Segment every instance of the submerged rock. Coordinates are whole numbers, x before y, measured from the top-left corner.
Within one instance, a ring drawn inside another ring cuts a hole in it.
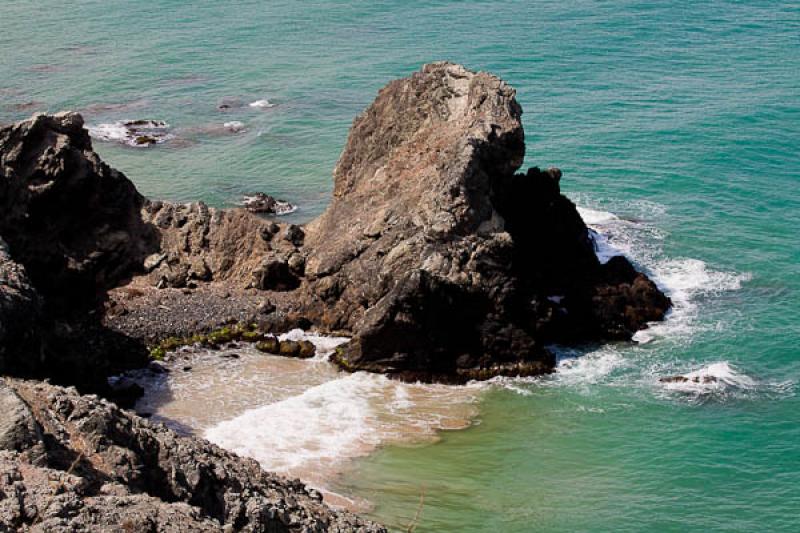
[[[718,377],[710,375],[698,376],[700,375],[690,376],[677,375],[677,376],[660,377],[659,381],[663,383],[695,383],[710,384],[720,382]]]
[[[250,195],[245,195],[242,199],[241,204],[244,208],[253,213],[283,215],[296,211],[296,207],[288,202],[276,199],[273,197],[262,192],[258,192]]]
[[[115,142],[134,147],[145,147],[165,143],[175,137],[170,131],[170,126],[167,122],[160,120],[138,119],[136,120],[124,120],[111,123],[99,124],[88,128],[89,133],[94,139],[110,142]]]

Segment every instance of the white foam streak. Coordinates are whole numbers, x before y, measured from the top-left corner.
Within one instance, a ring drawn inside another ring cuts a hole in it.
[[[724,392],[734,389],[739,390],[753,390],[756,386],[756,382],[748,376],[736,370],[726,360],[709,364],[698,369],[679,376],[670,377],[660,382],[666,390],[696,395],[705,395]]]
[[[220,424],[208,430],[205,435],[207,439],[239,454],[254,458],[268,469],[286,473],[301,468],[306,469],[331,464],[360,455],[378,444],[378,435],[368,422],[375,416],[367,398],[376,393],[377,381],[363,374],[353,374],[340,379],[327,382],[307,390],[301,394],[276,403],[251,410],[234,419]]]
[[[249,104],[250,107],[264,109],[274,107],[275,105],[268,100],[266,99],[259,99]]]

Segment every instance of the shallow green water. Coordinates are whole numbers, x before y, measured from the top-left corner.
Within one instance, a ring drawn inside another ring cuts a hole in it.
[[[37,110],[83,109],[90,125],[130,118],[157,118],[170,122],[181,141],[143,150],[96,142],[100,154],[131,177],[145,194],[176,200],[204,199],[214,205],[233,205],[243,193],[261,189],[301,205],[293,220],[306,221],[324,209],[331,189],[331,172],[353,117],[373,99],[379,87],[433,59],[448,59],[500,75],[517,88],[527,134],[528,163],[563,168],[565,192],[580,205],[636,221],[594,217],[609,240],[652,272],[678,303],[674,316],[645,344],[584,349],[549,380],[498,383],[482,395],[475,427],[445,434],[439,443],[418,447],[388,447],[367,458],[339,485],[375,503],[374,517],[404,531],[426,494],[417,531],[753,531],[794,531],[800,527],[800,347],[800,246],[797,239],[800,205],[800,6],[776,1],[682,3],[661,1],[470,2],[158,2],[17,0],[0,4],[0,123],[22,118]],[[657,378],[702,369],[731,383],[681,392],[663,387]],[[261,111],[247,106],[224,114],[215,108],[222,97],[239,97],[246,103],[265,98],[278,105]],[[235,119],[246,126],[244,133],[212,135],[195,130]],[[96,104],[126,105],[103,111]]]

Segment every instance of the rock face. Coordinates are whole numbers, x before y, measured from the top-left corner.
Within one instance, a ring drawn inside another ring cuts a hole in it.
[[[13,366],[16,361],[15,355],[19,352],[38,352],[40,330],[39,323],[43,318],[42,301],[41,297],[32,284],[27,275],[25,268],[11,259],[7,244],[0,237],[0,371],[4,371],[9,365]]]
[[[139,270],[143,258],[158,248],[158,236],[139,214],[145,200],[125,176],[107,166],[93,151],[81,117],[73,112],[54,115],[35,115],[32,119],[0,129],[0,256],[0,372],[29,376],[47,376],[63,382],[92,386],[103,383],[104,377],[116,364],[129,365],[139,361],[136,343],[100,327],[98,318],[90,313],[101,303],[107,289],[120,285]]]
[[[150,251],[157,247],[156,236],[141,218],[140,212],[145,200],[125,176],[109,167],[92,151],[90,139],[79,114],[61,113],[56,115],[36,115],[31,119],[0,130],[0,233],[6,241],[14,260],[24,265],[34,285],[48,301],[49,305],[70,308],[92,305],[98,292],[118,285],[133,273]]]
[[[29,528],[33,531],[156,531],[160,532],[217,531],[280,532],[284,531],[379,532],[386,529],[344,512],[333,511],[322,503],[322,496],[300,483],[264,472],[255,461],[238,457],[200,439],[179,437],[161,425],[144,420],[94,397],[80,396],[75,391],[40,383],[11,380],[7,385],[0,382],[0,406],[11,408],[12,418],[0,425],[0,531],[14,531]]]
[[[532,169],[523,175],[515,173],[524,159],[524,136],[514,90],[493,75],[471,72],[456,64],[430,64],[410,77],[389,83],[355,123],[334,173],[334,198],[328,210],[306,228],[308,316],[322,327],[352,332],[353,340],[339,357],[341,366],[417,377],[460,376],[464,379],[499,374],[532,374],[550,370],[554,360],[542,344],[556,340],[627,339],[648,321],[662,319],[670,301],[623,257],[603,266],[598,262],[590,236],[574,205],[559,192],[560,171]]]

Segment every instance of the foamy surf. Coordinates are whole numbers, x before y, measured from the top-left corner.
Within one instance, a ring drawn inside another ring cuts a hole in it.
[[[704,395],[727,391],[732,389],[745,390],[753,390],[756,386],[756,382],[750,377],[734,368],[726,361],[722,361],[709,364],[698,369],[685,374],[660,378],[659,382],[666,390],[696,395]]]
[[[323,489],[346,469],[352,460],[369,454],[381,445],[423,442],[435,439],[438,430],[466,428],[475,413],[473,403],[476,389],[401,383],[382,376],[360,372],[342,376],[309,388],[297,395],[253,409],[208,429],[204,434],[207,439],[238,454],[256,459],[265,469],[301,478]]]
[[[715,270],[699,259],[683,258],[664,258],[660,244],[664,238],[663,232],[652,224],[644,221],[646,215],[664,215],[664,207],[649,203],[629,205],[641,211],[632,220],[610,212],[578,206],[579,212],[590,230],[598,258],[603,264],[615,255],[625,255],[646,271],[658,286],[672,299],[673,307],[664,321],[651,323],[648,328],[637,332],[632,339],[639,345],[644,345],[661,340],[683,343],[709,325],[702,320],[699,304],[703,298],[739,289],[744,282],[750,279],[750,275]],[[647,355],[646,349],[619,344],[609,344],[587,352],[558,346],[551,347],[558,359],[555,375],[538,381],[543,384],[573,387],[607,383],[619,379],[637,382],[637,370],[648,374],[648,364],[637,360]]]
[[[265,109],[270,108],[275,106],[275,104],[266,99],[259,99],[249,104],[249,107],[254,108],[261,109]]]
[[[673,306],[666,321],[651,323],[649,327],[636,333],[633,338],[636,343],[645,344],[659,338],[678,335],[691,336],[697,329],[697,304],[702,297],[739,289],[751,276],[747,273],[743,274],[712,270],[703,260],[688,258],[664,258],[660,246],[664,234],[646,222],[634,222],[610,212],[594,209],[579,207],[579,212],[590,230],[598,258],[603,264],[616,255],[624,255],[642,267],[654,281],[672,300]],[[636,207],[643,211],[640,215],[665,213],[663,206],[647,203]]]
[[[703,365],[683,374],[659,375],[655,384],[665,399],[678,399],[692,403],[703,403],[711,401],[747,401],[759,398],[776,399],[783,399],[796,393],[796,383],[791,380],[777,382],[752,377],[727,361],[719,361]]]
[[[201,435],[229,450],[256,459],[265,469],[301,479],[325,491],[354,459],[367,455],[380,446],[388,444],[411,444],[435,440],[440,430],[467,428],[476,413],[475,402],[483,386],[464,387],[403,383],[378,375],[365,373],[345,374],[326,360],[347,338],[323,336],[297,329],[279,337],[288,340],[308,340],[316,344],[317,356],[304,360],[266,355],[247,345],[231,350],[179,354],[169,373],[138,371],[131,376],[145,389],[145,395],[137,404],[137,411],[150,413],[153,418],[181,431]],[[335,501],[348,506],[357,504],[335,495]]]
[[[87,127],[90,136],[95,139],[106,142],[115,142],[133,147],[141,148],[164,143],[175,137],[169,132],[170,126],[167,122],[159,120],[122,120],[111,123],[103,123]]]

